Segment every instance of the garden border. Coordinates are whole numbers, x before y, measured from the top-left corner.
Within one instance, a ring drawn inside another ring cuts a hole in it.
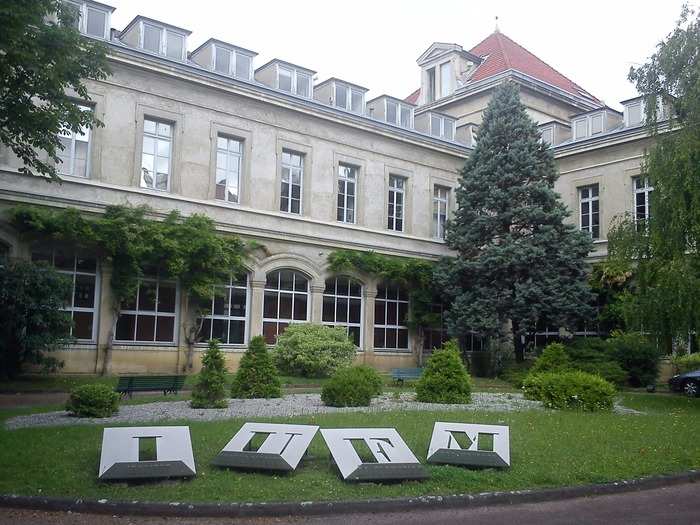
[[[423,496],[404,498],[318,502],[240,503],[218,503],[153,502],[96,500],[34,496],[0,495],[0,507],[17,508],[47,511],[66,511],[99,514],[186,517],[222,517],[239,518],[244,517],[305,516],[379,512],[397,512],[409,510],[427,510],[439,508],[474,508],[495,505],[508,505],[545,502],[646,490],[700,481],[700,470],[690,470],[672,475],[656,475],[613,482],[536,490],[524,490],[441,496]]]

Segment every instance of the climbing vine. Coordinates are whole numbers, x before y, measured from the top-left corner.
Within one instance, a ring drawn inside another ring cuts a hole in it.
[[[206,216],[196,214],[184,217],[174,210],[161,221],[150,218],[151,211],[148,207],[108,206],[103,215],[88,218],[73,208],[58,210],[22,205],[10,209],[10,222],[26,240],[62,242],[92,251],[102,260],[108,262],[112,268],[110,287],[112,292],[114,320],[105,351],[103,373],[109,369],[112,345],[122,303],[134,297],[141,277],[147,274],[157,274],[163,277],[178,280],[185,299],[186,310],[182,316],[188,348],[186,369],[192,369],[194,345],[200,328],[189,313],[190,302],[196,305],[211,297],[215,285],[227,281],[230,275],[244,271],[244,260],[250,250],[258,245],[246,244],[235,235],[222,235],[216,231],[214,222]]]

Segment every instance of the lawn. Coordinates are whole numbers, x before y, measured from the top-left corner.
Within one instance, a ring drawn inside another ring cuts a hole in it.
[[[660,473],[671,473],[700,467],[700,442],[697,438],[700,399],[689,399],[679,396],[624,393],[621,399],[626,406],[645,411],[646,415],[595,414],[553,411],[508,413],[469,412],[403,412],[339,414],[258,420],[317,424],[326,428],[351,426],[396,428],[420,460],[424,462],[434,420],[504,424],[511,427],[511,468],[505,471],[477,470],[448,466],[428,466],[431,476],[428,481],[385,484],[343,482],[335,470],[320,435],[315,436],[309,456],[293,474],[278,475],[220,470],[209,465],[212,459],[245,421],[240,419],[218,422],[179,422],[190,426],[198,476],[191,480],[141,484],[103,483],[97,480],[102,427],[67,427],[0,430],[0,464],[4,473],[0,478],[0,493],[134,500],[191,501],[254,501],[327,500],[446,494],[559,486],[618,480]],[[2,419],[29,411],[14,409],[0,412]]]

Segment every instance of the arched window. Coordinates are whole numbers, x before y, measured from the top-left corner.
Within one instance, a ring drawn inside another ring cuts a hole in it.
[[[355,280],[347,277],[334,277],[326,280],[323,298],[323,311],[322,318],[323,324],[331,326],[338,326],[346,328],[349,337],[358,348],[362,348],[361,342],[362,326],[362,284]]]
[[[268,344],[275,344],[278,335],[284,332],[285,328],[291,323],[308,321],[308,310],[309,302],[308,298],[309,290],[308,278],[300,272],[290,269],[274,270],[267,274],[264,296],[263,315],[263,334]]]
[[[398,286],[387,284],[380,284],[377,288],[377,296],[375,302],[374,349],[380,351],[409,351],[409,342],[407,321],[409,302],[407,292]]]
[[[246,343],[249,288],[247,273],[239,276],[231,276],[228,283],[216,286],[211,298],[204,306],[204,314],[201,319],[202,325],[199,336],[199,341],[206,341],[210,339],[219,339],[223,345],[242,344]]]

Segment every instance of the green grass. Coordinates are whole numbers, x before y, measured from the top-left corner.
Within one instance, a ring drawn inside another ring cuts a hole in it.
[[[14,380],[10,380],[0,381],[0,393],[37,392],[68,392],[75,387],[93,383],[106,384],[113,387],[117,385],[118,376],[99,376],[88,374],[82,375],[30,375],[22,376]]]
[[[670,473],[700,467],[700,444],[697,421],[700,410],[700,399],[689,399],[679,396],[624,393],[622,399],[626,406],[646,411],[647,415],[627,415],[549,411],[509,413],[468,412],[409,412],[332,414],[281,419],[269,418],[256,420],[316,424],[326,428],[350,426],[371,427],[396,427],[419,459],[424,462],[434,420],[504,424],[511,426],[511,468],[507,471],[477,470],[448,466],[428,466],[431,476],[428,481],[392,484],[346,483],[339,478],[320,435],[316,436],[310,448],[310,455],[293,474],[279,475],[219,470],[209,463],[240,427],[244,419],[215,422],[178,422],[190,426],[198,474],[193,480],[131,485],[120,483],[102,483],[97,480],[102,426],[85,426],[0,430],[0,463],[3,473],[0,477],[0,493],[134,500],[193,501],[250,501],[327,500],[446,494],[559,486],[618,480],[660,473]],[[0,419],[38,409],[0,410]]]

